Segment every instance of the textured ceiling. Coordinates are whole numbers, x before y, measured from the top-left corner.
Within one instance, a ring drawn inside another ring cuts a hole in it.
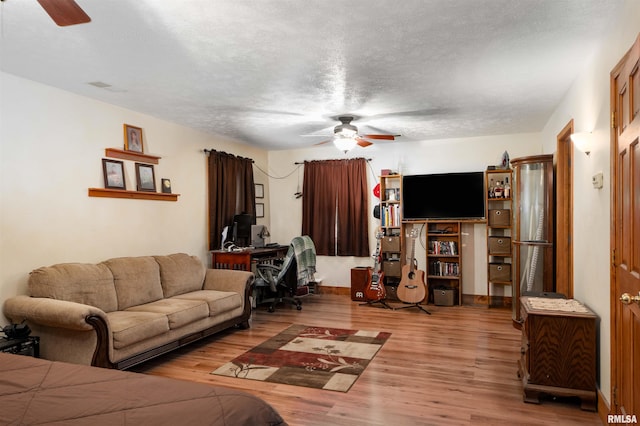
[[[76,0],[93,22],[69,27],[57,27],[35,0],[5,0],[0,5],[2,71],[214,134],[227,136],[268,150],[309,147],[328,138],[339,114],[354,113],[360,133],[401,133],[399,140],[410,141],[539,131],[609,28],[622,0],[201,0],[179,1],[137,0]],[[112,87],[98,88],[89,82],[104,82]]]

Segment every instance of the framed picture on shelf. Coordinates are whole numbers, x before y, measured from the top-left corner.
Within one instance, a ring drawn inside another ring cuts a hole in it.
[[[137,163],[135,163],[136,172],[137,190],[140,191],[152,192],[156,192],[154,169],[153,165]]]
[[[126,189],[124,177],[124,167],[122,161],[106,159],[102,159],[103,168],[104,182],[105,188],[114,189],[120,189],[124,190]]]
[[[263,218],[264,216],[264,204],[262,203],[256,203],[256,217],[259,218]]]
[[[170,194],[171,192],[171,183],[170,179],[164,178],[162,178],[161,181],[161,192]]]
[[[255,184],[255,197],[260,199],[264,198],[264,188],[263,184]]]
[[[124,124],[124,134],[125,150],[130,151],[142,153],[144,152],[143,139],[142,132],[142,128],[137,127],[126,124]]]

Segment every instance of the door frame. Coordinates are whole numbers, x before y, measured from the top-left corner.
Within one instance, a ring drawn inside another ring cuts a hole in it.
[[[573,298],[574,287],[573,254],[573,176],[574,146],[571,136],[574,131],[574,121],[572,118],[557,135],[557,146],[554,158],[554,164],[556,171],[556,215],[555,219],[556,227],[555,242],[556,246],[555,253],[556,292],[563,294],[568,298]]]

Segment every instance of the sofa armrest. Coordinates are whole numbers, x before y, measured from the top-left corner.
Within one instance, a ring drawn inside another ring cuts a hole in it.
[[[16,324],[25,320],[44,326],[51,327],[83,331],[93,330],[95,328],[85,320],[90,317],[97,317],[101,318],[106,322],[106,314],[101,309],[88,305],[66,301],[47,298],[41,298],[19,295],[6,300],[4,306],[4,315]]]
[[[254,279],[254,274],[250,272],[244,271],[224,269],[207,269],[204,282],[203,289],[207,290],[230,291],[242,294],[248,291],[252,286]]]

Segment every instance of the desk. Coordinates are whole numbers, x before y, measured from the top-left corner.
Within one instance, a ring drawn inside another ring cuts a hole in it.
[[[276,259],[282,259],[286,256],[289,246],[281,246],[250,249],[246,249],[241,251],[235,251],[217,250],[211,251],[212,261],[212,268],[217,269],[230,269],[248,271],[252,271],[252,263],[265,262]]]

